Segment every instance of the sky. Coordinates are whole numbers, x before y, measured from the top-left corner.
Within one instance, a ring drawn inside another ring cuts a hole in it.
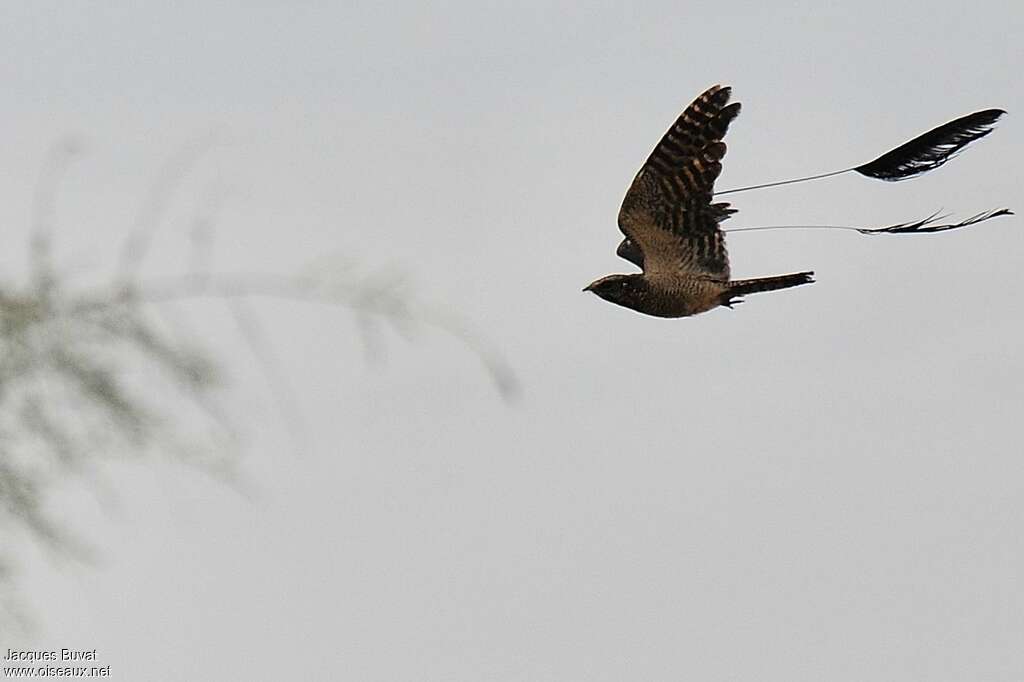
[[[855,166],[955,116],[993,106],[1009,110],[997,131],[936,172],[899,184],[851,176],[730,196],[739,212],[726,227],[797,224],[886,225],[945,211],[961,217],[1004,206],[1024,210],[1016,156],[1022,145],[1024,8],[1013,2],[744,3],[10,3],[0,23],[0,216],[7,238],[0,269],[4,282],[24,277],[34,183],[49,148],[71,135],[83,149],[62,179],[54,211],[59,263],[84,281],[110,271],[144,196],[167,159],[198,144],[204,152],[172,193],[143,273],[152,278],[183,272],[196,216],[215,224],[214,263],[218,272],[296,272],[311,263],[341,276],[375,276],[465,324],[516,372],[519,397],[505,401],[471,348],[444,331],[421,324],[407,338],[384,326],[375,353],[366,354],[359,324],[346,309],[264,299],[249,301],[288,387],[270,384],[218,302],[177,303],[231,378],[220,397],[239,428],[247,487],[244,493],[170,459],[117,455],[96,464],[102,484],[72,476],[50,491],[48,507],[96,549],[93,564],[56,560],[24,541],[17,588],[35,623],[29,633],[4,633],[0,648],[97,649],[98,661],[123,680],[601,681],[622,680],[1020,680],[1024,675],[1024,552],[1020,533],[1024,496],[1019,420],[1024,411],[1024,306],[1019,295],[1024,229],[1018,216],[940,235],[867,237],[841,231],[768,231],[728,237],[734,277],[815,270],[814,286],[752,296],[741,306],[680,320],[650,319],[580,291],[589,281],[632,267],[615,256],[621,196],[656,141],[690,100],[715,82],[731,85],[744,110],[730,130],[720,189]]]

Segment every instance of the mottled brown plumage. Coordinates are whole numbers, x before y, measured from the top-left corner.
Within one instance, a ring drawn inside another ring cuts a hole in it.
[[[606,276],[585,287],[606,300],[646,314],[662,317],[687,317],[722,305],[730,307],[745,294],[791,287],[811,282],[811,272],[732,282],[724,236],[718,224],[736,211],[726,203],[712,203],[714,183],[720,173],[726,146],[722,139],[741,108],[739,103],[729,104],[730,88],[715,85],[695,100],[680,116],[662,138],[636,176],[623,201],[617,222],[626,239],[620,244],[616,253],[643,269],[641,274]]]

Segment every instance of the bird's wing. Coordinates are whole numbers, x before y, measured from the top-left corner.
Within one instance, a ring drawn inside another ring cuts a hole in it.
[[[739,113],[740,103],[728,104],[731,89],[715,85],[697,98],[680,116],[662,138],[636,176],[623,201],[617,222],[627,239],[617,252],[640,266],[648,276],[682,272],[728,280],[730,272],[724,237],[717,224],[735,211],[725,203],[711,203],[714,183],[721,171],[721,161],[727,148],[722,141],[730,123]]]

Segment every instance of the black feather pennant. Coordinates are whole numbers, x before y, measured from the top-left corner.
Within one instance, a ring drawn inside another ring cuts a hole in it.
[[[880,228],[857,228],[856,231],[862,234],[915,234],[940,232],[977,224],[996,217],[1014,214],[1010,209],[1005,208],[977,214],[960,222],[953,223],[935,224],[949,216],[939,216],[937,212],[922,220],[898,224]]]
[[[898,181],[916,176],[939,167],[955,156],[967,145],[991,133],[995,124],[1006,112],[1000,109],[988,109],[964,116],[935,128],[913,139],[867,163],[854,167],[786,180],[759,184],[715,192],[715,196],[756,189],[787,185],[835,176],[850,172],[856,172],[867,177],[889,181]]]
[[[952,158],[966,145],[991,133],[994,125],[1006,111],[998,109],[989,109],[967,115],[937,127],[884,154],[870,162],[851,169],[863,175],[887,181],[897,181],[913,177],[939,167]]]

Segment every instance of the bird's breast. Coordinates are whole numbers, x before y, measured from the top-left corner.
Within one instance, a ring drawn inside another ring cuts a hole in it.
[[[648,282],[646,294],[636,309],[647,314],[661,317],[674,318],[692,316],[706,311],[718,306],[726,287],[723,283],[701,277],[686,276],[666,279],[661,281]]]

